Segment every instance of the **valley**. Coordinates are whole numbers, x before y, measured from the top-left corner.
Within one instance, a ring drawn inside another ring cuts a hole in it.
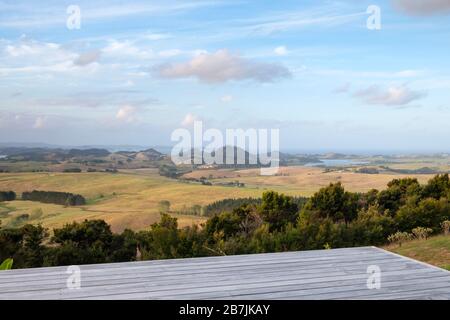
[[[158,168],[145,168],[117,169],[113,172],[33,172],[8,172],[0,173],[0,190],[11,190],[17,193],[19,198],[23,191],[46,190],[77,193],[85,197],[88,203],[83,206],[72,207],[19,200],[0,203],[0,219],[3,225],[10,225],[18,226],[26,223],[39,224],[49,228],[60,227],[66,223],[88,219],[103,219],[112,226],[113,231],[119,232],[125,229],[141,230],[160,220],[160,201],[167,201],[171,204],[168,213],[177,217],[181,227],[204,222],[207,218],[191,214],[189,209],[194,206],[201,207],[222,199],[235,198],[260,197],[265,190],[272,190],[294,196],[310,196],[321,188],[335,182],[341,182],[346,189],[355,192],[365,192],[373,188],[383,190],[388,182],[395,178],[416,177],[422,184],[430,179],[433,174],[402,174],[390,172],[381,172],[377,174],[358,173],[358,168],[351,167],[329,168],[314,166],[290,166],[281,168],[277,176],[259,176],[259,169],[235,169],[229,168],[195,169],[176,178],[170,178],[160,175]],[[399,168],[414,168],[422,165],[412,162],[394,165]],[[40,211],[43,213],[37,216],[33,213]],[[208,184],[201,183],[205,178]]]

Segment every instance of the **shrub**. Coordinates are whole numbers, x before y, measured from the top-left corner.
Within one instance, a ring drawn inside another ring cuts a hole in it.
[[[159,173],[161,176],[165,176],[171,178],[177,178],[179,174],[179,173],[176,166],[174,165],[167,165],[165,164],[159,167]]]
[[[450,230],[450,221],[448,220],[446,220],[441,223],[441,225],[442,229],[445,235],[448,235]]]
[[[170,207],[171,205],[170,201],[166,200],[163,200],[158,203],[158,207],[160,212],[165,213],[170,211]]]
[[[400,246],[405,242],[412,239],[413,237],[413,235],[409,233],[405,232],[396,232],[396,233],[389,236],[388,237],[388,241],[393,244],[397,244]]]
[[[413,229],[412,228],[412,232],[414,236],[418,239],[422,240],[426,240],[432,232],[433,230],[429,228],[417,227]]]

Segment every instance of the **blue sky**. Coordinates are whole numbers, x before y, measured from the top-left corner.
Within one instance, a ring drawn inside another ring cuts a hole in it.
[[[70,145],[102,144],[169,145],[171,132],[180,127],[190,127],[195,119],[202,120],[206,128],[280,128],[281,149],[343,151],[450,151],[450,60],[450,0],[420,0],[355,1],[241,1],[237,0],[129,1],[16,1],[0,1],[0,142],[39,142]],[[367,7],[376,4],[381,10],[381,30],[367,29]],[[78,5],[81,11],[81,29],[67,29],[66,22],[69,16],[66,11],[69,5]]]

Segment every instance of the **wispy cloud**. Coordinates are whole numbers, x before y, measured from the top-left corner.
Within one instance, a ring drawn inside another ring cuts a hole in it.
[[[97,1],[95,4],[91,1],[80,1],[76,3],[81,7],[82,21],[94,21],[133,16],[151,16],[165,14],[173,14],[193,10],[198,8],[222,5],[226,5],[226,2],[220,1],[173,1],[150,3],[146,1],[142,1],[133,3],[124,3],[121,1]],[[0,27],[9,28],[46,27],[59,24],[64,26],[67,18],[66,7],[59,4],[51,6],[47,5],[43,6],[33,4],[25,5],[20,4],[16,5],[3,3],[0,3],[0,7],[3,13],[1,16]]]
[[[0,73],[4,75],[17,74],[22,74],[39,73],[42,75],[46,73],[78,72],[82,69],[85,74],[88,71],[94,71],[98,66],[97,61],[99,57],[99,52],[93,51],[80,54],[70,50],[57,43],[36,41],[24,38],[17,41],[8,41],[1,45],[0,43],[0,51],[6,53],[0,57],[0,61],[2,65],[0,68]]]
[[[358,91],[354,93],[354,96],[361,99],[366,103],[376,105],[399,106],[403,106],[407,105],[413,101],[418,100],[422,98],[426,95],[424,92],[415,91],[410,89],[405,86],[391,86],[387,88],[382,88],[378,86],[374,85],[367,88]]]
[[[294,11],[290,11],[275,13],[269,16],[261,17],[245,22],[244,23],[244,29],[251,34],[256,34],[265,35],[274,33],[300,29],[314,26],[315,27],[333,27],[350,23],[359,20],[364,16],[368,16],[365,11],[355,12],[348,12],[349,8],[335,2],[334,4],[316,7],[306,10]]]

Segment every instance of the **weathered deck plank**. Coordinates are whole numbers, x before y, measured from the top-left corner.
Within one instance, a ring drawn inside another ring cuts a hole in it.
[[[88,265],[81,266],[81,289],[68,289],[66,284],[68,276],[66,267],[59,267],[15,270],[0,272],[0,299],[379,299],[450,299],[450,272],[373,247],[340,249],[214,257],[165,260],[108,264]],[[367,266],[377,265],[381,271],[381,289],[371,289],[367,288]]]

